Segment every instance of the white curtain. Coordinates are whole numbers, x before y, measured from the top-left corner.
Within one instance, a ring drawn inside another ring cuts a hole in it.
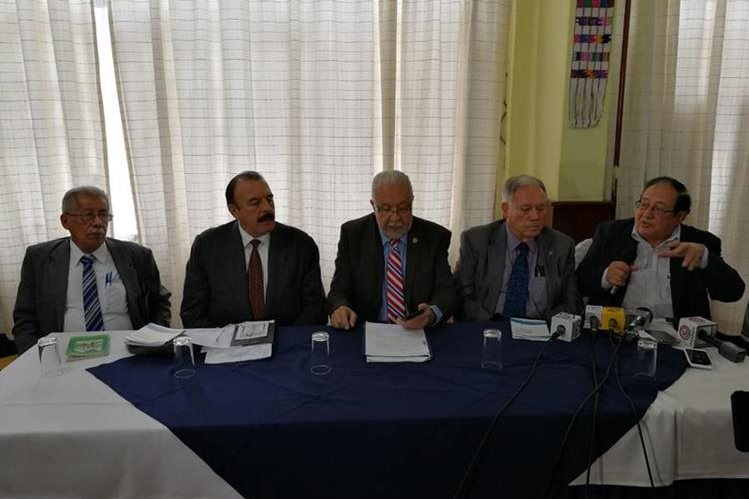
[[[745,281],[749,279],[749,168],[749,26],[749,3],[744,0],[633,0],[627,61],[621,157],[618,175],[617,218],[630,217],[645,180],[660,175],[670,175],[683,181],[692,193],[693,207],[687,223],[711,231],[722,239],[724,259],[740,272]],[[737,304],[713,303],[713,311],[723,331],[737,333],[746,307],[746,297]],[[618,18],[621,23],[623,2],[618,2]]]
[[[240,170],[255,169],[266,177],[276,196],[277,220],[302,228],[314,237],[320,247],[323,278],[326,288],[332,275],[340,224],[369,212],[371,176],[382,169],[399,168],[411,176],[415,189],[415,214],[451,227],[456,241],[463,228],[491,220],[499,149],[499,121],[504,90],[505,48],[510,0],[375,1],[371,0],[189,1],[144,0],[110,3],[113,48],[141,240],[154,251],[166,284],[174,293],[174,310],[179,308],[184,269],[193,237],[199,232],[230,219],[224,197],[226,182]]]
[[[9,332],[12,326],[12,309],[19,280],[21,263],[26,246],[66,234],[59,221],[61,199],[65,191],[74,185],[91,184],[106,189],[105,148],[99,98],[91,0],[0,0],[0,333]]]

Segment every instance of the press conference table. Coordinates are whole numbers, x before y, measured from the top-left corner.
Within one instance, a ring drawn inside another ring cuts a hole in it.
[[[540,345],[507,345],[505,374],[488,373],[477,368],[481,325],[462,325],[459,334],[452,330],[434,332],[434,366],[365,364],[358,353],[362,333],[332,332],[334,372],[321,378],[308,374],[304,359],[312,328],[280,328],[273,359],[219,369],[200,365],[198,375],[185,385],[169,377],[169,358],[130,358],[122,341],[127,332],[111,332],[113,343],[109,357],[66,363],[62,377],[40,379],[36,352],[29,351],[0,373],[0,497],[43,497],[234,498],[243,496],[223,478],[228,467],[244,468],[249,479],[233,482],[257,492],[251,497],[271,497],[294,480],[310,480],[298,464],[328,472],[311,472],[312,488],[306,483],[309,498],[321,495],[357,472],[358,463],[347,462],[343,453],[331,455],[330,449],[360,448],[362,456],[386,446],[391,462],[361,461],[377,469],[378,483],[361,483],[362,493],[350,492],[350,498],[364,495],[365,488],[383,492],[383,496],[398,497],[405,490],[389,491],[387,479],[402,480],[403,468],[414,467],[433,458],[425,449],[440,448],[446,462],[476,445],[486,425],[486,414],[501,406],[514,385],[497,395],[485,389],[488,377],[516,373],[522,378]],[[651,465],[658,486],[689,478],[749,478],[749,455],[737,452],[733,446],[729,397],[735,389],[749,389],[749,366],[734,365],[713,354],[714,371],[687,370],[671,387],[659,393],[643,419]],[[523,415],[508,413],[498,426],[523,419],[542,428],[554,418],[566,423],[570,412],[548,403],[567,381],[557,375],[569,367],[572,380],[585,369],[566,353],[580,344],[552,344],[528,390],[551,388],[544,396],[524,401]],[[594,463],[592,483],[648,486],[637,430],[632,427]],[[214,395],[230,405],[223,422],[208,426],[196,402]],[[229,444],[245,435],[253,435],[236,448],[223,443],[211,466],[191,449],[206,449],[224,437]],[[497,455],[521,453],[529,446],[503,447],[501,442],[489,449],[486,461],[504,463]],[[462,474],[465,462],[460,466],[432,470],[452,485]],[[235,401],[236,412],[257,412],[254,422],[240,427],[230,409]],[[135,406],[99,378],[125,393],[124,378],[134,381]],[[378,409],[379,400],[409,409],[391,422],[394,413]],[[283,419],[299,413],[306,414],[303,434]],[[257,394],[234,394],[230,389],[247,382],[258,388]],[[411,434],[424,439],[424,448],[414,449],[411,442],[393,436]],[[602,422],[626,417],[614,408],[602,411]],[[446,394],[459,400],[460,414],[438,399]],[[484,486],[491,486],[492,468],[478,467]],[[263,414],[264,407],[281,407],[286,401],[290,405],[280,413]],[[445,360],[453,350],[463,352],[451,364]],[[274,454],[274,441],[280,449],[297,449],[284,455]],[[356,385],[366,379],[367,393],[356,392]],[[70,335],[58,334],[62,352]],[[440,414],[439,421],[424,424],[433,412]],[[436,488],[444,493],[429,496],[450,497],[452,491]],[[95,376],[86,369],[102,364]],[[267,464],[262,477],[252,473]],[[215,463],[218,454],[228,462]],[[525,361],[513,366],[512,357]],[[358,404],[369,404],[362,413]],[[339,436],[348,442],[332,442]],[[348,388],[355,395],[343,396]]]

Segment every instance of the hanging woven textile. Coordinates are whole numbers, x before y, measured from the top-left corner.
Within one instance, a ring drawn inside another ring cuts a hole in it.
[[[569,107],[570,126],[574,128],[589,128],[597,125],[603,112],[604,96],[608,74],[612,27],[612,19],[614,12],[614,0],[577,0],[574,34],[573,39]]]

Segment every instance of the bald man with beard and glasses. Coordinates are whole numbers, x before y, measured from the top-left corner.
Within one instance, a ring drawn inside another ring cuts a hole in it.
[[[519,175],[508,179],[503,187],[501,208],[505,219],[469,229],[462,234],[459,260],[456,267],[455,277],[463,304],[461,319],[471,321],[483,321],[499,315],[548,319],[558,312],[578,313],[582,307],[574,273],[574,241],[568,236],[547,226],[550,207],[543,181],[528,175]]]
[[[644,307],[651,310],[655,318],[672,318],[676,321],[683,317],[694,316],[711,317],[709,299],[733,303],[743,296],[745,285],[738,273],[721,258],[721,240],[714,235],[683,223],[691,209],[691,198],[684,184],[670,177],[662,176],[648,181],[635,205],[635,218],[602,223],[596,230],[591,247],[577,270],[579,284],[582,294],[591,298],[589,303],[630,308]]]
[[[334,273],[327,301],[327,308],[333,327],[348,330],[363,321],[399,324],[408,329],[419,329],[445,321],[455,313],[457,301],[447,257],[451,233],[441,225],[412,216],[413,190],[408,176],[400,171],[384,171],[373,178],[371,203],[374,213],[345,223],[341,228]]]
[[[228,209],[235,221],[207,230],[196,237],[186,269],[181,315],[184,326],[190,328],[218,327],[254,320],[275,320],[278,325],[307,325],[324,324],[327,318],[324,309],[324,292],[321,279],[318,247],[310,236],[299,229],[276,222],[274,196],[266,180],[258,172],[246,171],[235,176],[228,184],[225,193]]]
[[[34,345],[39,338],[51,332],[66,331],[137,330],[151,321],[169,327],[171,315],[169,291],[161,285],[159,271],[151,251],[137,244],[106,237],[108,225],[112,218],[108,196],[103,190],[92,186],[82,186],[66,191],[62,201],[61,223],[71,236],[31,246],[26,250],[14,311],[13,335],[20,353]]]

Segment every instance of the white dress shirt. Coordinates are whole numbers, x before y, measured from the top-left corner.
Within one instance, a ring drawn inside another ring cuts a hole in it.
[[[240,233],[244,249],[245,259],[245,269],[248,270],[250,256],[253,248],[252,249],[251,241],[255,239],[261,240],[258,246],[258,252],[260,257],[263,275],[264,296],[267,296],[268,270],[268,257],[271,234],[269,233],[256,238],[247,233],[241,226],[239,223],[237,223]]]
[[[108,248],[105,243],[89,255],[94,258],[93,267],[96,276],[97,290],[105,330],[109,331],[122,330],[132,330],[132,324],[129,316],[125,289]],[[83,304],[82,285],[83,264],[79,261],[85,253],[71,240],[70,245],[70,257],[66,303],[64,318],[64,332],[86,332]]]

